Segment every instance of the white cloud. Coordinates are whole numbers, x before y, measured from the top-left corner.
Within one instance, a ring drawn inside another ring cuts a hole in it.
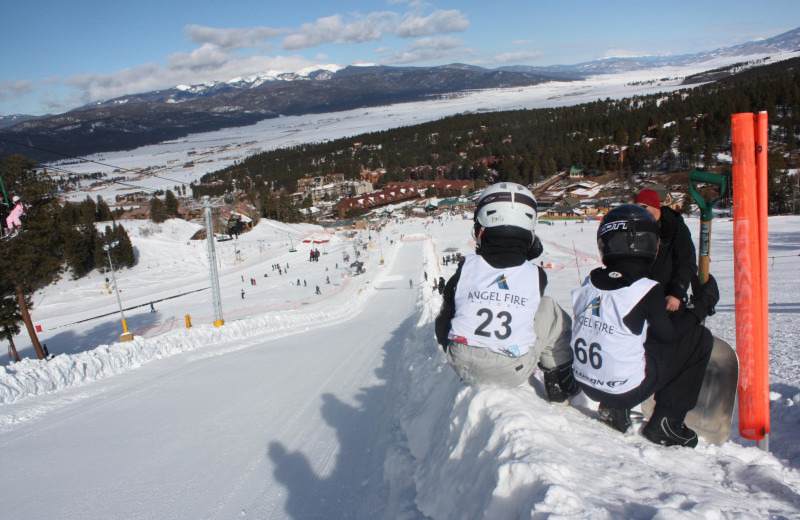
[[[403,15],[389,11],[375,12],[364,15],[353,15],[351,19],[346,20],[343,16],[338,14],[316,20],[314,23],[304,24],[294,33],[283,39],[281,49],[293,51],[328,43],[344,45],[379,40],[388,35],[393,35],[403,38],[413,38],[438,34],[465,31],[469,26],[469,20],[458,10],[437,10],[427,16],[422,16],[414,12]]]
[[[358,17],[354,21],[347,22],[338,14],[318,19],[313,23],[303,24],[297,32],[286,37],[281,44],[282,49],[292,51],[317,46],[325,43],[350,44],[379,40],[395,21],[396,13],[386,12],[380,12]]]
[[[233,28],[223,29],[197,25],[189,25],[183,29],[190,41],[200,44],[213,44],[222,49],[229,50],[254,47],[258,47],[268,40],[280,37],[288,34],[292,31],[285,29],[275,29],[261,26],[248,28]]]
[[[469,20],[460,12],[456,10],[450,10],[446,11],[438,10],[427,16],[420,16],[413,14],[405,15],[393,31],[398,37],[405,38],[411,38],[446,33],[465,31],[469,26]]]
[[[473,52],[466,48],[464,41],[448,36],[443,37],[423,38],[414,41],[404,49],[387,56],[386,62],[393,64],[419,63],[445,59],[454,55],[454,50],[458,49],[458,55],[460,60],[469,55]]]
[[[21,80],[19,81],[6,81],[0,82],[0,101],[8,101],[30,93],[34,90],[30,80]]]
[[[167,58],[167,68],[176,71],[184,70],[193,71],[211,71],[216,70],[224,66],[231,58],[231,54],[213,44],[207,43],[187,54],[182,52],[175,53]]]

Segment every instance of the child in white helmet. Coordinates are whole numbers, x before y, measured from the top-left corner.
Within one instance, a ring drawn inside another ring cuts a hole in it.
[[[542,246],[534,232],[537,219],[536,200],[529,190],[516,183],[504,182],[491,185],[483,191],[477,202],[473,231],[476,242],[476,254],[467,256],[445,286],[443,303],[435,324],[437,340],[443,348],[449,363],[462,380],[470,384],[492,384],[511,387],[527,382],[538,363],[544,372],[546,392],[549,402],[564,403],[580,391],[572,375],[572,351],[569,344],[571,320],[555,301],[543,294],[548,280],[543,269],[529,262],[541,254]]]

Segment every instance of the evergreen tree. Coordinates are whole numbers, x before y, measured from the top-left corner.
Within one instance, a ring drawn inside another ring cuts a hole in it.
[[[78,226],[61,226],[60,233],[64,241],[64,260],[74,279],[81,278],[90,272],[95,266],[94,252],[96,247],[97,233],[93,223],[85,223]]]
[[[176,196],[171,190],[167,190],[165,194],[165,198],[164,205],[166,213],[168,217],[178,217],[179,202]]]
[[[149,203],[150,215],[150,219],[155,223],[162,223],[169,218],[164,202],[160,200],[157,196],[153,196]]]
[[[127,232],[121,224],[114,224],[112,231],[113,238],[119,242],[115,249],[116,249],[115,265],[121,268],[129,268],[135,266],[137,261],[133,245]]]
[[[114,218],[110,209],[107,203],[103,200],[101,196],[97,196],[97,201],[95,222],[102,222],[111,220]]]

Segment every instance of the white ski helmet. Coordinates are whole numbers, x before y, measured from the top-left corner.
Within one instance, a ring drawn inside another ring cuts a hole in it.
[[[521,238],[529,244],[533,244],[535,237],[534,231],[537,220],[537,203],[532,193],[522,185],[511,182],[501,182],[489,186],[483,191],[478,199],[474,215],[475,224],[473,230],[476,243],[480,248],[482,237],[492,235]]]
[[[12,198],[12,203],[16,203],[16,202],[20,201],[20,197],[16,195],[15,194]]]
[[[522,185],[510,182],[502,182],[496,184],[492,184],[483,191],[478,199],[474,220],[483,228],[489,228],[501,226],[511,226],[534,232],[537,220],[537,203],[532,193]]]

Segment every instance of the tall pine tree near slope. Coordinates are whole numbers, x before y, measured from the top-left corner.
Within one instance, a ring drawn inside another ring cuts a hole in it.
[[[95,259],[95,243],[97,239],[97,232],[94,224],[97,212],[97,205],[88,195],[85,200],[78,203],[67,202],[59,209],[58,224],[58,232],[64,244],[63,251],[66,266],[71,272],[73,279],[77,279],[89,274],[96,264]]]
[[[130,268],[136,264],[136,258],[133,246],[129,236],[123,226],[114,222],[111,226],[106,225],[103,233],[95,242],[95,266],[99,269],[106,271],[111,267],[107,263],[109,254],[113,263],[114,269]],[[118,242],[116,246],[110,248],[108,252],[103,249],[106,244],[109,244],[116,240]]]
[[[52,183],[32,170],[36,163],[20,155],[3,158],[0,166],[6,191],[18,196],[30,206],[23,226],[26,232],[0,244],[0,295],[5,308],[0,313],[11,331],[18,325],[17,317],[24,321],[39,359],[44,358],[44,353],[38,341],[28,311],[31,293],[58,278],[63,260],[61,242],[57,231],[56,218],[58,211],[57,199],[50,194],[54,192]],[[12,308],[15,304],[17,312]]]
[[[167,190],[165,194],[164,204],[166,213],[169,218],[178,217],[179,202],[176,196],[171,190]]]
[[[149,203],[150,214],[150,218],[153,222],[158,224],[163,222],[169,218],[166,207],[163,201],[156,196],[152,197]]]

